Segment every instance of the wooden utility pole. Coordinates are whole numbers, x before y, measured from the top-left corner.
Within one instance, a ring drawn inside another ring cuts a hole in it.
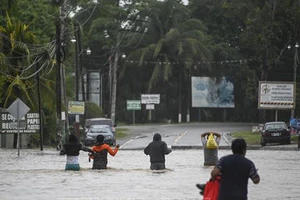
[[[114,125],[115,123],[115,117],[116,103],[116,99],[117,83],[117,72],[118,64],[119,54],[118,50],[119,52],[118,46],[116,49],[114,61],[113,70],[112,76],[113,76],[112,86],[112,90],[111,107],[111,119],[113,123]]]

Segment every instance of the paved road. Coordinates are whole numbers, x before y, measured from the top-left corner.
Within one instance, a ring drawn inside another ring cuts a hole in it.
[[[222,137],[220,145],[225,147],[230,145],[231,141],[230,133],[240,131],[251,131],[253,124],[243,123],[190,123],[186,124],[175,124],[157,125],[135,126],[123,126],[122,128],[128,129],[128,137],[122,139],[118,141],[123,149],[141,149],[145,147],[148,143],[152,141],[153,134],[158,132],[162,135],[162,139],[169,145],[170,145],[174,148],[201,148],[202,146],[200,136],[203,133],[212,131],[221,133]]]
[[[231,133],[236,132],[248,131],[252,131],[252,126],[257,125],[252,123],[184,123],[182,124],[162,124],[130,126],[121,126],[118,128],[124,128],[128,129],[128,136],[117,141],[121,145],[121,149],[125,150],[129,150],[142,149],[151,141],[154,134],[158,132],[162,135],[162,139],[169,145],[171,145],[173,149],[196,149],[203,148],[201,142],[200,135],[205,132],[209,132],[211,131],[218,132],[222,134],[222,138],[220,144],[220,149],[229,149],[232,140]],[[298,150],[297,146],[296,144],[286,145],[281,145],[274,144],[263,147],[259,145],[249,146],[248,149],[261,149],[284,150]]]

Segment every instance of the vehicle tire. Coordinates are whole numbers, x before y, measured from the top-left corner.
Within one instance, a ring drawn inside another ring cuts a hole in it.
[[[261,144],[262,148],[264,146],[266,146],[266,142],[261,138]]]

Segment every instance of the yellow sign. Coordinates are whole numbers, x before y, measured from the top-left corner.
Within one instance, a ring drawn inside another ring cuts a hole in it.
[[[68,108],[68,113],[71,114],[84,114],[85,110],[85,102],[81,101],[69,101]]]

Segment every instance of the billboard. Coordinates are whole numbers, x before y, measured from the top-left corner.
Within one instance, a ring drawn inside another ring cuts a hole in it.
[[[233,108],[235,107],[234,100],[234,85],[231,77],[193,77],[191,78],[192,96],[191,95],[192,103],[192,107],[209,108]]]
[[[295,84],[292,82],[286,82],[266,81],[260,81],[259,84],[258,105],[258,109],[294,109],[295,107],[295,94],[296,96],[295,89]]]

